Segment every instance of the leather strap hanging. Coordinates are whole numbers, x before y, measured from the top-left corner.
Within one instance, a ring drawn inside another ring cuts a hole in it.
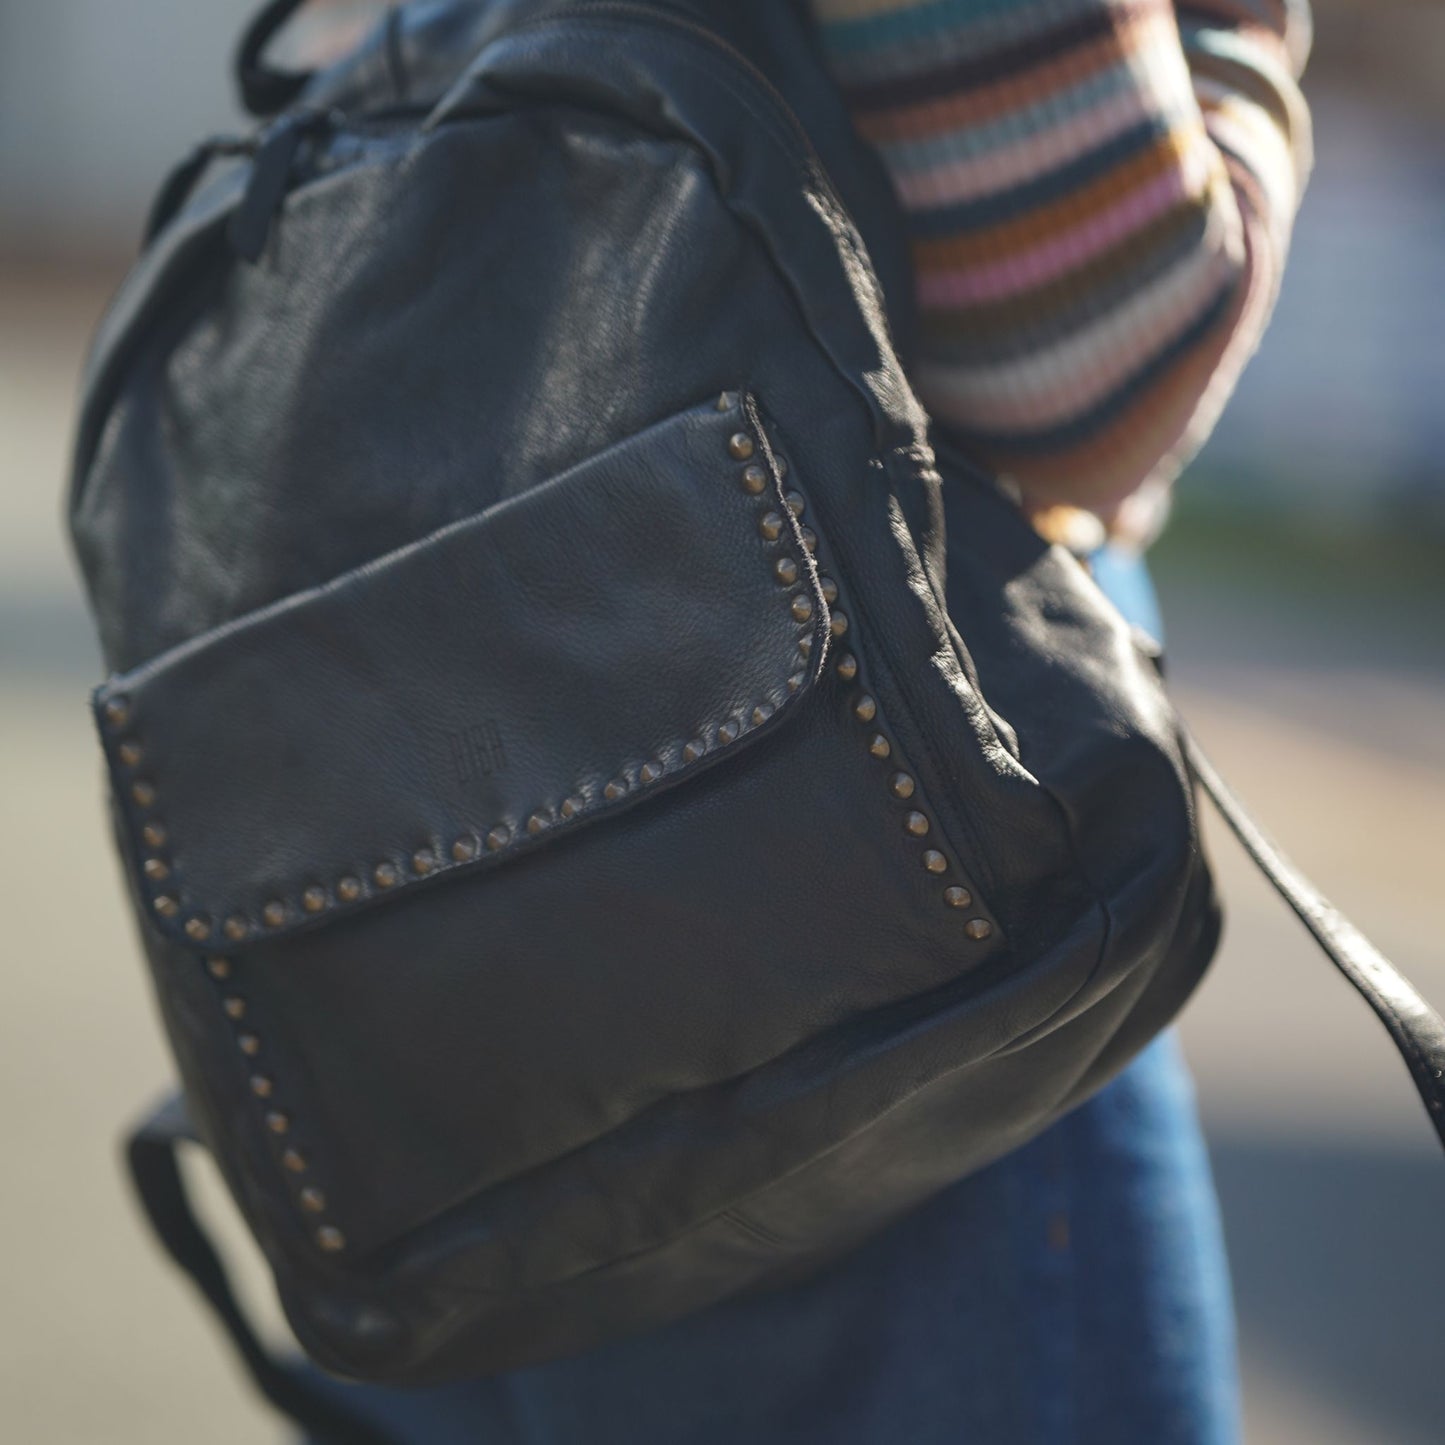
[[[1445,1147],[1445,1022],[1390,961],[1301,874],[1255,822],[1191,737],[1186,736],[1186,754],[1199,782],[1248,854],[1308,929],[1316,942],[1382,1021],[1405,1062],[1440,1141]]]

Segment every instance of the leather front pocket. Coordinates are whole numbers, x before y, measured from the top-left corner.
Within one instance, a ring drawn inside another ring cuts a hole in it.
[[[661,423],[539,487],[330,582],[184,644],[97,690],[95,708],[128,834],[137,888],[157,929],[176,940],[216,950],[279,939],[457,875],[496,867],[671,788],[783,723],[820,673],[828,640],[828,610],[750,401],[730,394]]]

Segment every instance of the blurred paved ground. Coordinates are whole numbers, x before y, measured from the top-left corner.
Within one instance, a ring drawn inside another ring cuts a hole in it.
[[[9,1102],[0,1222],[0,1438],[53,1445],[243,1445],[276,1435],[236,1382],[209,1326],[142,1236],[114,1168],[118,1127],[168,1076],[102,827],[99,770],[84,702],[97,667],[59,539],[59,488],[76,362],[101,293],[32,280],[0,282],[0,780],[5,969],[0,976],[0,1088]],[[1375,1023],[1311,952],[1298,929],[1220,840],[1218,850],[1231,917],[1227,946],[1185,1025],[1215,1146],[1241,1305],[1251,1440],[1258,1445],[1440,1445],[1444,1410],[1437,1303],[1445,1294],[1445,1174],[1401,1069]],[[1207,558],[1171,546],[1162,556],[1177,686],[1202,738],[1288,848],[1437,999],[1445,1000],[1445,951],[1440,946],[1445,830],[1445,663],[1439,591],[1348,586],[1343,600],[1321,599],[1332,579],[1225,575]]]

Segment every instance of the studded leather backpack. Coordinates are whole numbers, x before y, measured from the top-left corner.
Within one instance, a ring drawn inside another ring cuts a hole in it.
[[[909,265],[885,178],[854,138],[796,6],[772,0],[473,0],[406,6],[336,68],[309,77],[268,68],[262,52],[297,0],[268,5],[241,52],[247,100],[274,118],[253,138],[203,146],[163,192],[144,252],[100,329],[84,387],[70,517],[111,675],[94,702],[113,787],[115,831],[189,1113],[160,1116],[132,1142],[134,1174],[161,1236],[222,1312],[266,1392],[302,1420],[354,1436],[256,1343],[185,1203],[172,1145],[190,1128],[214,1155],[270,1262],[297,1338],[330,1371],[377,1382],[443,1382],[575,1352],[814,1268],[953,1181],[1018,1146],[1103,1085],[1175,1015],[1214,952],[1220,921],[1195,822],[1195,781],[1217,782],[1186,745],[1148,642],[1123,624],[1076,560],[1038,540],[1001,487],[938,447],[907,382]],[[1408,987],[1234,813],[1233,820],[1395,1035],[1440,1127],[1445,1028]]]

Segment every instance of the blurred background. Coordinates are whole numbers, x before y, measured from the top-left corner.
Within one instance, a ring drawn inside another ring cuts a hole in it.
[[[0,800],[5,929],[0,1079],[8,1099],[0,1254],[0,1430],[6,1439],[73,1445],[239,1445],[278,1437],[236,1378],[209,1322],[151,1247],[121,1185],[115,1152],[121,1126],[169,1077],[102,823],[100,770],[85,703],[100,668],[61,533],[61,501],[76,376],[91,327],[131,255],[148,200],[171,162],[199,135],[236,126],[225,66],[250,0],[0,0]],[[1439,1003],[1445,996],[1445,349],[1445,8],[1429,0],[1315,0],[1318,43],[1306,87],[1316,113],[1318,160],[1275,324],[1215,439],[1182,486],[1175,520],[1157,552],[1176,688],[1202,739],[1288,848]],[[1445,1297],[1445,1170],[1405,1075],[1377,1026],[1214,829],[1231,922],[1221,958],[1184,1024],[1218,1168],[1239,1299],[1250,1440],[1258,1445],[1439,1445],[1445,1433],[1438,1301]]]

